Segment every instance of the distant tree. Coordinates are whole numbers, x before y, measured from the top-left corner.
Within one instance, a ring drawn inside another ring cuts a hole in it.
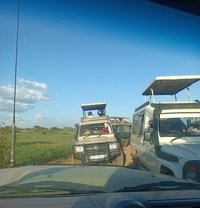
[[[48,132],[48,128],[43,127],[36,125],[33,127],[33,131],[38,133],[45,134]]]
[[[61,130],[61,129],[57,127],[54,127],[50,128],[50,130],[54,131],[58,131]]]
[[[36,129],[40,129],[41,127],[38,125],[36,125],[32,128]]]

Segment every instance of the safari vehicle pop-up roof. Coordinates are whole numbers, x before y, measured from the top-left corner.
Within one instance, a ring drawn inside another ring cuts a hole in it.
[[[184,75],[182,76],[160,76],[156,77],[154,81],[146,88],[142,94],[142,95],[146,96],[145,99],[145,103],[135,109],[135,112],[145,107],[150,105],[152,107],[157,109],[157,112],[160,112],[160,110],[165,109],[171,109],[186,108],[184,109],[191,108],[200,108],[200,101],[196,100],[193,100],[191,94],[189,87],[193,84],[200,80],[200,75]],[[156,101],[155,97],[158,95],[168,95],[172,96],[172,94],[175,98],[175,101],[161,102],[156,102]],[[178,93],[184,90],[185,89],[187,89],[188,99],[189,100],[183,101],[178,101],[177,96]],[[150,100],[148,102],[147,100],[147,96],[149,96]]]
[[[89,118],[87,116],[89,112],[92,112],[92,114],[95,118],[101,116],[105,116],[106,114],[106,103],[104,102],[100,102],[98,103],[93,103],[85,104],[81,104],[81,107],[83,112],[83,116],[82,121]]]
[[[155,78],[155,79],[145,91],[144,91],[142,95],[148,96],[152,96],[153,101],[155,104],[155,95],[174,95],[175,97],[176,102],[177,100],[176,94],[185,89],[187,89],[189,100],[190,101],[192,101],[192,99],[189,87],[196,82],[200,80],[200,75],[186,75],[184,76],[160,76]]]

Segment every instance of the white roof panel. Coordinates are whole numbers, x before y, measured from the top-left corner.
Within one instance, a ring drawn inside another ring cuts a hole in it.
[[[106,103],[102,102],[100,103],[96,103],[82,104],[81,107],[84,111],[94,110],[105,109],[106,105]]]
[[[153,94],[156,95],[174,95],[198,81],[200,80],[200,75],[186,75],[184,76],[160,76],[155,78],[155,79],[150,85],[143,93],[143,95],[152,95],[152,93],[151,89],[153,90]]]

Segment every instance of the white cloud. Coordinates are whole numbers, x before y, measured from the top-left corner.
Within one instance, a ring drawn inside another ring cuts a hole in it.
[[[14,90],[13,86],[9,85],[5,85],[7,86],[0,86],[0,98],[3,99],[7,100],[8,98],[8,100],[13,98]]]
[[[38,113],[35,115],[35,119],[39,120],[43,120],[47,118],[43,115],[44,114]]]
[[[13,100],[4,100],[0,99],[0,111],[5,111],[12,112],[13,110],[14,105]],[[24,112],[34,107],[34,105],[29,103],[16,102],[16,108],[17,112]]]
[[[18,80],[18,81],[20,84],[33,89],[41,91],[46,91],[47,87],[48,86],[44,83],[33,81],[21,79]]]
[[[50,99],[50,98],[47,94],[46,96],[47,85],[44,83],[33,81],[21,79],[19,79],[17,84],[16,93],[16,112],[24,112],[32,108],[34,108],[35,104],[40,101],[45,101]],[[13,106],[14,88],[12,85],[3,85],[5,86],[0,86],[0,111],[6,111],[10,112],[13,110]]]

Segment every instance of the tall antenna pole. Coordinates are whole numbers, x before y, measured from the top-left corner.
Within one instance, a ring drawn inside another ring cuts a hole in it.
[[[11,151],[10,166],[13,167],[14,167],[16,163],[15,152],[16,135],[16,129],[15,120],[16,104],[16,91],[17,77],[17,73],[18,57],[18,41],[19,37],[18,39],[19,33],[19,16],[20,0],[18,0],[18,4],[17,19],[17,27],[16,42],[16,46],[15,61],[15,65],[14,76],[15,74],[14,81],[14,97],[13,104],[14,102],[13,107],[13,115],[12,132],[12,140]]]

